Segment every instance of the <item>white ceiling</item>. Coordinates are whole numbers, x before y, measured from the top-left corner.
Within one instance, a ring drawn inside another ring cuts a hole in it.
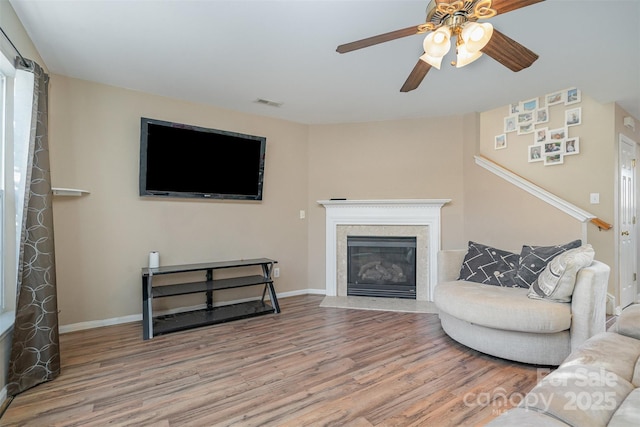
[[[496,28],[541,56],[531,67],[515,74],[486,55],[474,63],[459,70],[443,63],[442,70],[432,69],[417,90],[406,94],[398,92],[422,52],[422,35],[412,36],[344,54],[335,53],[336,45],[425,22],[426,1],[341,0],[253,1],[189,0],[9,0],[51,73],[222,107],[228,109],[310,124],[368,121],[443,116],[486,110],[574,86],[601,103],[615,101],[635,117],[640,119],[640,0],[549,0],[490,19]],[[254,102],[261,98],[284,103],[280,108]]]

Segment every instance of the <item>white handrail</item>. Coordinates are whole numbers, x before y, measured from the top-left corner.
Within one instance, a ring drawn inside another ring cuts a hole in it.
[[[513,184],[534,196],[557,208],[581,222],[587,222],[598,217],[549,192],[534,184],[522,177],[516,174],[484,157],[476,155],[475,160],[476,164]]]

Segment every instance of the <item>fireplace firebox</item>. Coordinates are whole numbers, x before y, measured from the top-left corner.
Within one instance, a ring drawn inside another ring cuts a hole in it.
[[[362,236],[347,236],[347,296],[365,296],[416,299],[416,237]]]

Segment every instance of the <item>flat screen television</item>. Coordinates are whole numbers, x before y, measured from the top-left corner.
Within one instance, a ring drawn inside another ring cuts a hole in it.
[[[139,191],[141,196],[201,198],[243,200],[262,200],[266,141],[265,137],[244,134],[146,118],[141,118]]]

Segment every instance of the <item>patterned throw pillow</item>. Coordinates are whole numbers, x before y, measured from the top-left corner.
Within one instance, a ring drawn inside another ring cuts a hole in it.
[[[540,275],[533,283],[529,291],[528,296],[535,299],[545,299],[551,301],[567,303],[571,301],[576,280],[576,276],[579,270],[590,265],[593,261],[594,257],[594,251],[590,243],[586,245],[566,251],[557,256],[550,261]]]
[[[558,255],[570,249],[573,249],[581,246],[581,240],[578,239],[563,245],[547,246],[530,246],[526,245],[522,247],[522,251],[520,255],[519,265],[515,277],[515,285],[519,287],[530,288],[533,283],[551,260]]]
[[[515,286],[514,277],[518,264],[518,254],[513,253],[470,241],[468,242],[468,251],[465,257],[460,271],[459,280],[465,280],[485,284],[498,286],[511,287]]]

